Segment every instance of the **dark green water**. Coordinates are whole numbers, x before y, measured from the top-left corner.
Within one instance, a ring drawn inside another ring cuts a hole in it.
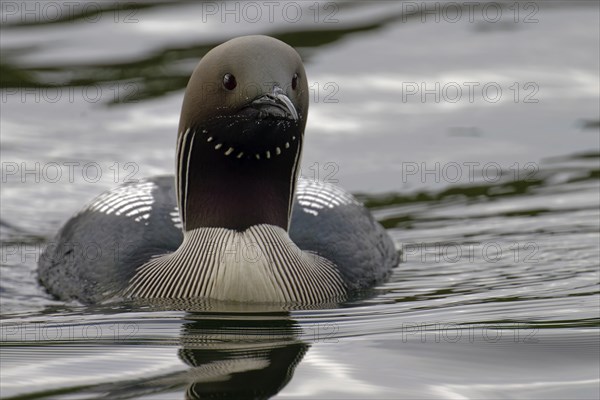
[[[3,1],[0,32],[1,136],[2,188],[1,194],[0,395],[4,398],[202,398],[218,394],[232,397],[329,398],[597,398],[600,394],[599,278],[600,258],[600,147],[599,8],[597,2],[468,3],[459,10],[451,3],[419,2],[276,2],[270,16],[267,4],[161,2],[116,4],[112,2],[35,3],[25,13],[21,2]],[[317,310],[208,309],[192,304],[117,303],[91,307],[54,301],[36,282],[35,269],[40,252],[66,219],[94,196],[126,179],[172,173],[178,115],[186,80],[197,61],[212,47],[234,36],[259,33],[273,35],[296,47],[304,58],[312,93],[302,175],[332,181],[358,194],[391,234],[404,259],[388,282],[339,305]]]

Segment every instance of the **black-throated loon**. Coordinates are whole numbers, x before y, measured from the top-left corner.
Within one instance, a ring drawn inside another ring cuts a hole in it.
[[[265,36],[247,36],[230,40],[207,53],[194,70],[185,92],[178,131],[175,177],[156,177],[122,185],[101,195],[65,224],[54,241],[48,245],[39,262],[39,279],[50,292],[60,298],[92,303],[118,296],[152,298],[205,298],[230,301],[311,304],[340,300],[351,291],[369,287],[383,280],[399,260],[391,238],[364,207],[350,194],[331,184],[299,178],[298,174],[308,107],[308,84],[301,58],[292,47],[276,39]]]

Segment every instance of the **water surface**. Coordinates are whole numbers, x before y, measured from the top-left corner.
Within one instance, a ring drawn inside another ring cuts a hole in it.
[[[599,294],[600,184],[599,15],[598,2],[524,2],[501,5],[502,17],[494,23],[493,9],[465,9],[454,23],[453,9],[441,7],[429,13],[412,7],[416,2],[319,2],[317,18],[313,2],[296,2],[303,12],[297,23],[279,13],[250,22],[251,15],[223,15],[225,3],[206,3],[152,2],[124,5],[93,2],[58,19],[42,9],[27,17],[2,3],[1,53],[2,112],[0,116],[2,172],[1,213],[1,397],[6,398],[195,398],[225,392],[234,397],[327,398],[598,398],[600,393]],[[96,195],[126,179],[172,173],[177,121],[184,88],[195,64],[210,48],[233,36],[259,33],[276,36],[296,47],[304,58],[312,94],[302,174],[336,183],[356,193],[390,232],[403,259],[387,283],[338,304],[319,309],[289,310],[176,303],[143,304],[132,302],[87,306],[53,300],[36,282],[35,269],[38,255],[68,217]]]

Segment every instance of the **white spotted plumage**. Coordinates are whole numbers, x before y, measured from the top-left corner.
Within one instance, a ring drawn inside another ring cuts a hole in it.
[[[329,185],[317,180],[303,179],[299,179],[297,186],[297,200],[299,205],[302,206],[304,211],[310,214],[318,215],[319,210],[326,208],[332,208],[340,206],[354,204],[361,205],[352,195],[341,189],[333,185]]]
[[[148,219],[152,210],[152,206],[154,199],[152,192],[156,187],[154,183],[149,181],[142,180],[136,183],[129,183],[102,194],[93,201],[84,211],[95,211],[109,215],[113,214],[118,216],[122,215],[126,217],[133,218],[137,222]]]
[[[171,218],[171,220],[175,228],[182,229],[183,227],[178,207],[174,207],[173,212],[172,210],[169,214]]]

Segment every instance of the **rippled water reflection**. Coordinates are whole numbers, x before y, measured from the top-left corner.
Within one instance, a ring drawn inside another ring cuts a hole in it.
[[[181,398],[228,392],[233,397],[330,398],[597,398],[600,390],[599,307],[600,172],[598,54],[598,5],[594,2],[537,4],[536,24],[514,23],[508,6],[502,10],[511,17],[494,24],[480,18],[450,24],[407,12],[406,3],[336,3],[338,23],[328,25],[305,19],[292,26],[289,22],[224,24],[214,18],[199,24],[200,4],[158,3],[119,11],[135,11],[136,24],[115,24],[114,9],[52,24],[12,20],[2,25],[2,160],[3,166],[1,232],[1,397],[54,398]],[[278,36],[301,50],[315,93],[311,106],[303,170],[305,176],[331,180],[358,193],[393,237],[404,259],[388,282],[336,306],[316,310],[242,309],[225,304],[210,307],[187,303],[116,303],[90,307],[53,301],[35,282],[35,258],[63,222],[84,203],[134,170],[136,177],[172,173],[175,128],[183,89],[194,63],[210,48],[231,36],[260,32]],[[497,82],[507,95],[493,104],[481,96],[456,102],[404,97],[407,82],[432,84]],[[9,167],[53,163],[76,163],[73,180],[10,173]],[[67,96],[56,102],[38,101],[26,88],[51,86],[74,91],[73,102]],[[98,103],[85,101],[82,90],[92,85],[105,89]],[[93,183],[81,168],[92,161],[105,173]],[[538,103],[524,103],[525,83],[536,83]],[[337,85],[336,102],[324,102],[327,83]],[[511,87],[516,81],[521,91],[516,103]],[[85,20],[100,15],[94,24]]]

